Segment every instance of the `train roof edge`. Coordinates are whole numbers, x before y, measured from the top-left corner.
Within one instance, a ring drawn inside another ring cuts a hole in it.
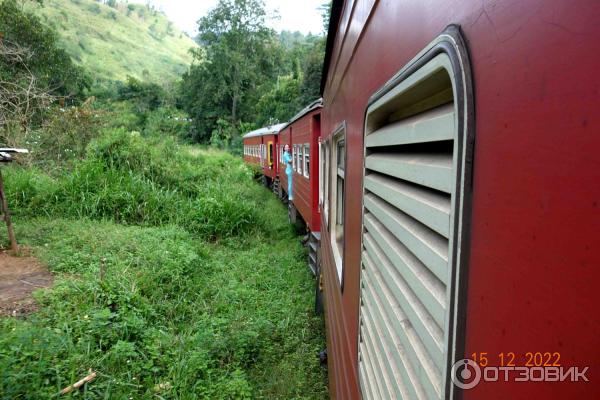
[[[245,138],[257,137],[269,134],[278,134],[280,130],[282,130],[284,126],[288,123],[280,123],[282,124],[269,125],[247,133],[242,137]]]
[[[296,121],[298,120],[310,112],[323,107],[323,98],[319,98],[308,105],[299,112],[286,123],[284,125],[280,130],[280,131],[286,128]]]

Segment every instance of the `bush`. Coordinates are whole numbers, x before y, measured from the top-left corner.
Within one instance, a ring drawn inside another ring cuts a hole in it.
[[[62,108],[56,107],[52,108],[42,127],[34,132],[32,137],[25,144],[32,152],[30,159],[34,164],[49,166],[61,166],[65,163],[84,157],[88,143],[94,138],[100,135],[99,131],[101,127],[102,112],[93,109],[90,103],[85,103],[81,106]]]
[[[14,168],[7,171],[7,195],[16,215],[41,215],[109,220],[121,223],[148,226],[159,226],[165,224],[176,224],[204,238],[213,240],[248,233],[264,227],[260,204],[260,189],[252,184],[250,171],[238,159],[224,153],[206,157],[201,154],[192,154],[180,146],[171,138],[144,138],[138,133],[117,129],[108,132],[88,145],[86,159],[74,161],[72,169],[61,173],[53,180],[37,169],[24,169]]]
[[[184,139],[184,140],[190,137],[190,125],[189,120],[186,114],[172,107],[162,107],[150,113],[146,120],[146,124],[144,130],[144,134],[151,136],[169,136]]]
[[[40,218],[17,224],[17,234],[24,244],[38,249],[37,254],[56,275],[55,288],[36,294],[41,309],[28,319],[0,318],[0,393],[7,398],[55,398],[59,390],[85,376],[90,368],[98,372],[98,378],[78,394],[85,398],[183,398],[238,399],[267,398],[326,399],[324,371],[319,368],[316,353],[324,344],[320,320],[311,313],[312,284],[305,263],[305,255],[299,242],[292,239],[282,206],[270,221],[287,232],[268,244],[261,238],[250,238],[250,243],[244,246],[235,241],[218,245],[199,242],[194,235],[177,226],[154,228],[127,227],[107,222]],[[276,206],[278,202],[264,190],[262,200]],[[105,273],[99,278],[101,267]]]

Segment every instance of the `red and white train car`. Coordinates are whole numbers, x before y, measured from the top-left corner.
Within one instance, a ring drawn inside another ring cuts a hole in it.
[[[317,253],[320,237],[320,218],[318,206],[319,170],[319,142],[321,131],[321,120],[322,98],[311,103],[290,120],[281,130],[280,135],[279,159],[283,161],[283,153],[285,144],[289,145],[293,161],[292,165],[293,171],[292,187],[294,196],[289,205],[291,222],[294,222],[298,214],[308,229],[309,239],[309,265],[313,273],[317,274]],[[281,187],[287,196],[288,185],[287,178],[285,171],[286,166],[281,163],[280,170]]]
[[[286,166],[284,162],[283,156],[283,152],[286,144],[290,146],[290,149],[292,149],[291,133],[291,128],[289,124],[285,124],[279,132],[278,137],[279,172],[279,185],[277,195],[282,199],[286,199],[288,196],[288,179],[286,173]],[[295,162],[294,160],[293,168],[295,169]]]
[[[600,2],[593,0],[476,1],[472,0],[380,1],[369,0],[333,1],[322,88],[324,101],[321,120],[321,254],[327,330],[330,394],[335,399],[600,399],[600,267],[600,79]],[[553,382],[554,375],[540,379],[539,373],[560,368],[579,367],[588,380]],[[505,367],[496,378],[488,366]],[[526,370],[530,381],[521,382]]]
[[[249,132],[243,136],[243,145],[244,161],[249,164],[259,166],[265,178],[265,183],[269,185],[277,178],[278,172],[278,159],[276,150],[277,146],[278,132],[285,124],[278,124],[265,127]]]

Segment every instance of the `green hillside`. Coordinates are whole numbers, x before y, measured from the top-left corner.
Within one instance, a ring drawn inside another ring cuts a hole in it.
[[[158,81],[179,77],[193,61],[188,49],[196,46],[193,40],[176,28],[163,13],[141,4],[131,4],[108,1],[111,6],[92,0],[44,0],[42,7],[34,2],[28,2],[28,7],[34,9],[46,24],[54,27],[58,32],[63,46],[78,64],[85,66],[97,79],[124,80],[129,75],[146,80]]]

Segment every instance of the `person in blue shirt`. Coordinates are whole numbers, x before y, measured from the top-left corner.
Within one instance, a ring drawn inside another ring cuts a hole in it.
[[[288,199],[293,202],[293,188],[292,184],[293,174],[292,160],[293,160],[292,156],[290,153],[290,148],[287,143],[284,147],[284,154],[283,159],[286,166],[286,170],[285,172],[288,178]]]

